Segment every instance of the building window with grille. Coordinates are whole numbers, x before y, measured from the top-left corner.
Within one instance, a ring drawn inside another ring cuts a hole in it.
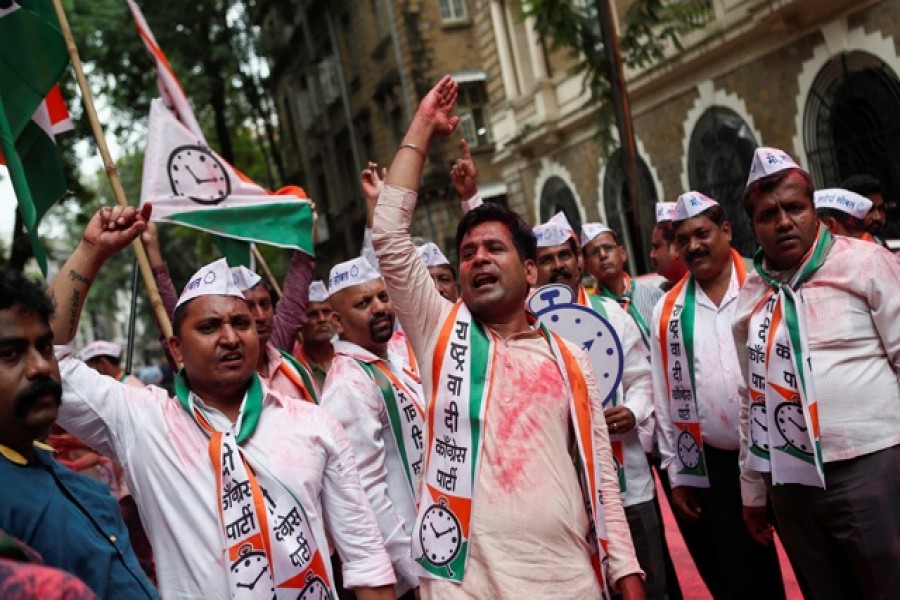
[[[488,99],[484,81],[473,81],[459,84],[459,89],[456,113],[460,118],[459,130],[472,148],[487,146],[494,141],[490,128],[490,115],[488,107]]]
[[[468,20],[468,15],[465,0],[439,0],[441,18],[443,22],[456,22]]]

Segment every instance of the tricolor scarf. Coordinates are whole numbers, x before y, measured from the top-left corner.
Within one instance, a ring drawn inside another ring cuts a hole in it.
[[[709,482],[703,447],[703,441],[696,395],[694,340],[694,329],[696,301],[696,282],[689,272],[664,296],[659,327],[659,339],[663,371],[666,375],[666,391],[671,420],[677,432],[675,443],[675,463],[679,469],[672,482],[673,487],[679,485],[708,488]],[[732,248],[733,268],[741,287],[744,283],[747,273],[743,258]]]
[[[253,434],[261,416],[263,401],[263,389],[258,374],[253,375],[239,416],[235,426],[238,432],[216,430],[195,400],[184,375],[181,371],[175,378],[176,395],[182,406],[209,439],[209,456],[216,472],[217,502],[223,542],[222,555],[228,568],[227,579],[231,597],[245,599],[294,599],[312,593],[325,594],[316,597],[332,599],[335,595],[322,554],[318,548],[307,514],[298,498],[261,463],[248,455],[240,445]]]
[[[626,467],[624,447],[624,434],[616,434],[609,432],[611,449],[614,457],[618,480],[621,492],[625,493],[627,489]],[[588,293],[583,286],[579,286],[576,304],[592,309],[602,317],[608,320],[608,315],[602,299],[596,295]],[[616,394],[614,394],[611,400],[612,407],[616,407],[621,396],[622,388],[620,387]]]
[[[290,354],[282,350],[278,350],[282,358],[278,368],[293,384],[301,393],[304,400],[315,404],[319,404],[319,389],[311,370],[305,365]]]
[[[463,580],[471,538],[471,522],[478,470],[485,432],[487,407],[491,394],[493,365],[496,349],[493,335],[474,319],[465,304],[460,300],[442,325],[433,360],[433,388],[427,414],[428,419],[424,482],[413,538],[413,557],[431,577],[459,583]],[[557,336],[540,324],[542,332],[550,347],[569,393],[570,411],[579,450],[579,467],[586,506],[590,506],[592,559],[603,593],[608,597],[605,572],[607,548],[606,529],[601,498],[599,456],[595,449],[592,431],[592,411],[584,377],[575,359]],[[529,315],[529,322],[536,323],[534,317]]]
[[[414,385],[407,385],[402,381],[381,361],[370,362],[353,357],[359,365],[378,386],[382,395],[394,439],[414,503],[418,501],[419,482],[421,478],[424,443],[422,437],[424,433],[424,409],[421,402],[422,394],[421,385],[416,375],[409,370],[404,369],[404,374]]]
[[[614,293],[605,286],[601,285],[599,290],[602,297],[610,298],[620,304],[625,311],[630,315],[637,325],[646,347],[650,347],[649,342],[650,332],[649,327],[636,307],[633,301],[634,287],[634,283],[631,277],[627,273],[623,273],[625,288],[623,294],[619,296]]]
[[[825,488],[816,396],[810,362],[805,307],[795,291],[822,266],[833,244],[833,236],[820,222],[816,241],[802,261],[795,275],[786,283],[775,280],[763,269],[761,249],[754,258],[755,269],[769,287],[752,312],[749,323],[748,352],[750,379],[748,389],[750,397],[749,416],[750,448],[747,461],[748,467],[759,472],[770,472],[774,484],[794,483]]]

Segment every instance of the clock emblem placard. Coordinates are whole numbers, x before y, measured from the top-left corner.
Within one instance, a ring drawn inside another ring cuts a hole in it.
[[[680,460],[686,469],[692,470],[697,468],[700,464],[701,458],[701,452],[699,444],[693,434],[689,431],[683,430],[679,435],[677,439],[677,453]]]
[[[462,530],[458,518],[447,507],[445,499],[441,499],[438,503],[431,505],[425,512],[419,534],[420,542],[424,551],[424,556],[428,561],[437,566],[446,566],[458,555],[462,545]]]
[[[750,426],[749,429],[751,441],[751,447],[761,450],[766,453],[770,450],[768,434],[767,413],[766,405],[762,402],[755,402],[750,404],[749,411]]]
[[[306,583],[296,600],[331,600],[331,593],[328,586],[322,578],[311,573],[307,573]]]
[[[802,407],[799,403],[791,402],[784,402],[777,407],[775,413],[775,422],[777,430],[786,443],[784,448],[792,450],[800,454],[799,458],[806,460],[813,456],[813,448]]]
[[[228,173],[220,160],[208,149],[198,145],[184,145],[175,148],[170,154],[167,164],[167,171],[173,195],[187,197],[195,202],[206,205],[215,205],[226,199],[231,193],[231,183]]]

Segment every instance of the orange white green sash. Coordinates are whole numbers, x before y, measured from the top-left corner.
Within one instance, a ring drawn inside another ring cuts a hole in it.
[[[664,297],[659,326],[659,339],[663,370],[666,375],[666,393],[670,419],[676,431],[675,448],[675,461],[677,471],[672,481],[673,487],[680,485],[703,488],[709,488],[708,473],[703,448],[703,439],[696,393],[694,341],[694,330],[696,299],[696,283],[692,275],[688,274],[677,283]],[[741,287],[745,281],[747,273],[743,258],[732,249],[733,268]]]
[[[261,416],[263,392],[259,376],[254,374],[236,425],[238,433],[216,430],[196,402],[182,372],[175,379],[176,395],[182,406],[209,439],[209,455],[216,473],[217,501],[228,584],[231,598],[271,600],[304,597],[314,591],[327,593],[323,598],[331,598],[335,595],[322,554],[318,548],[307,513],[297,497],[260,462],[249,456],[240,445],[253,434]]]
[[[624,442],[625,434],[614,434],[610,431],[609,435],[611,448],[615,463],[620,490],[623,494],[627,491],[626,458],[624,447]],[[579,286],[576,302],[579,305],[593,310],[602,317],[608,320],[608,314],[604,305],[604,300],[599,296],[587,292],[583,286]],[[621,397],[621,386],[613,396],[611,402],[611,407],[616,407]]]
[[[600,285],[599,290],[599,294],[603,297],[609,298],[619,303],[622,307],[631,317],[637,325],[645,345],[649,348],[649,340],[650,334],[649,327],[638,310],[633,301],[634,287],[634,281],[627,273],[623,273],[624,283],[624,293],[620,296],[615,294],[605,286]]]
[[[772,278],[762,267],[762,255],[759,251],[754,260],[756,270],[770,287],[754,309],[749,322],[748,349],[749,374],[748,391],[750,396],[749,421],[750,449],[747,460],[747,467],[759,472],[770,472],[774,485],[792,483],[825,488],[816,396],[810,361],[805,307],[794,291],[822,266],[833,243],[833,238],[828,229],[820,224],[816,242],[804,258],[797,272],[789,282],[783,283]]]
[[[414,504],[418,502],[418,494],[422,471],[424,440],[424,409],[421,401],[422,395],[421,384],[415,374],[404,368],[404,375],[411,380],[412,385],[407,385],[394,374],[383,361],[369,362],[353,357],[362,369],[373,379],[380,389],[384,402],[393,437],[404,468],[404,472]]]
[[[461,300],[455,306],[442,326],[433,359],[433,390],[427,413],[428,425],[425,464],[425,477],[413,539],[413,557],[432,578],[444,579],[459,583],[463,580],[471,538],[471,522],[482,442],[488,425],[485,419],[492,386],[492,368],[495,357],[495,343],[492,336],[473,317]],[[585,380],[575,359],[558,338],[541,325],[541,329],[551,348],[570,394],[571,415],[578,444],[580,469],[586,506],[590,507],[592,545],[595,550],[592,559],[604,594],[607,541],[600,487],[600,464],[592,433],[592,413]]]
[[[293,384],[302,394],[303,399],[314,404],[319,404],[319,388],[314,376],[309,368],[290,354],[282,350],[278,350],[282,358],[278,368]]]

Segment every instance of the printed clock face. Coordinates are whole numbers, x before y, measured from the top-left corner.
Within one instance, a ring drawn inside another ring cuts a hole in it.
[[[786,402],[779,405],[776,410],[775,417],[776,427],[781,435],[789,445],[804,454],[808,455],[812,455],[813,451],[802,407],[798,404],[790,402]]]
[[[236,597],[243,597],[252,598],[256,596],[254,592],[257,585],[270,587],[273,595],[275,591],[270,577],[265,577],[269,568],[265,553],[260,551],[245,551],[240,553],[238,559],[233,562],[230,569],[236,582]]]
[[[750,428],[750,433],[752,445],[766,451],[770,450],[769,445],[766,406],[764,403],[751,403],[749,408]]]
[[[298,600],[329,600],[329,588],[319,576],[313,576],[308,578],[306,584],[298,597]]]
[[[700,448],[697,441],[689,431],[682,431],[679,435],[677,441],[677,452],[681,461],[687,469],[694,469],[698,467],[700,463]]]
[[[460,523],[454,514],[449,511],[443,504],[435,504],[428,508],[423,517],[421,528],[419,534],[421,543],[427,560],[433,564],[439,566],[450,563],[457,555],[462,545],[462,535]]]
[[[207,149],[200,146],[186,145],[174,149],[168,159],[167,169],[172,191],[175,196],[185,196],[200,204],[213,205],[220,203],[231,194],[230,179],[222,163]]]

